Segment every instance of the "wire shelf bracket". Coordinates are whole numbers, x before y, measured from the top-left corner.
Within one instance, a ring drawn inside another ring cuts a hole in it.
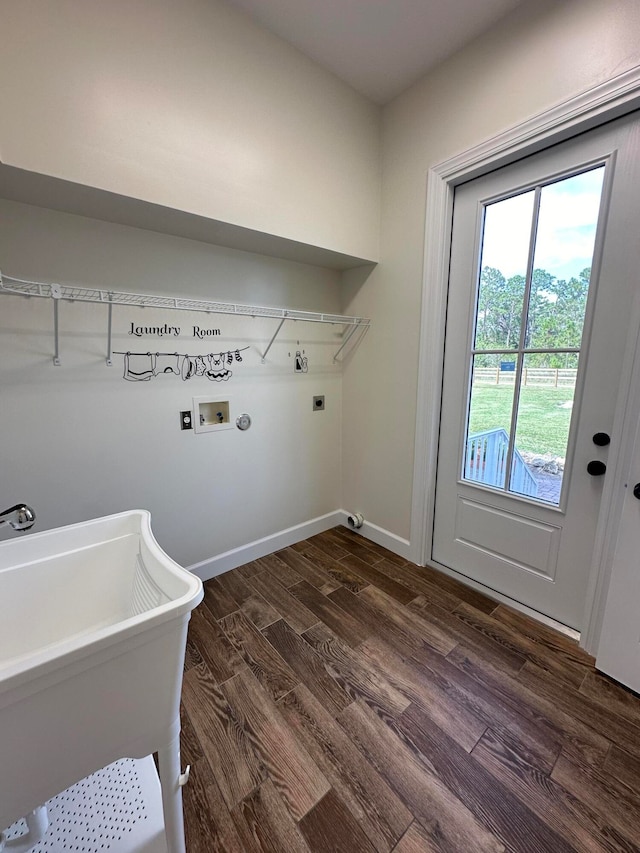
[[[280,321],[261,358],[263,364],[286,320],[331,324],[344,326],[342,344],[333,357],[334,362],[357,330],[368,328],[372,322],[368,319],[344,315],[312,312],[298,310],[174,297],[111,291],[27,280],[5,275],[0,271],[0,293],[30,297],[48,298],[53,300],[54,326],[54,351],[53,362],[57,367],[61,364],[59,344],[59,301],[99,303],[108,305],[106,365],[112,366],[112,318],[114,305],[121,305],[191,311],[213,314],[274,318]]]

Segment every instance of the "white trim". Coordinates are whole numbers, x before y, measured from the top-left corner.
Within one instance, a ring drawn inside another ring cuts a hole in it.
[[[340,509],[310,520],[238,547],[188,567],[189,570],[205,581],[259,558],[267,555],[339,525],[346,521],[346,513]]]
[[[349,513],[345,510],[339,509],[225,552],[187,567],[192,572],[205,581],[245,564],[340,525],[350,528],[347,521]],[[365,520],[362,527],[355,532],[410,561],[410,542],[374,524]]]
[[[423,290],[416,424],[416,435],[411,526],[411,559],[422,566],[430,561],[435,489],[435,472],[439,426],[444,336],[453,194],[456,185],[588,130],[640,107],[640,65],[620,75],[529,119],[474,147],[430,168],[428,172]],[[609,505],[604,503],[596,534],[593,563],[588,588],[587,614],[582,635],[589,648],[595,648],[597,631],[604,603],[606,568],[611,565],[617,525],[612,497],[623,473],[618,464],[608,490]],[[620,400],[629,390],[630,376],[625,372],[622,382]],[[630,330],[637,338],[638,328]],[[619,423],[620,411],[615,417]]]
[[[640,416],[640,389],[634,378],[640,373],[640,294],[636,294],[629,329],[625,359],[621,373],[619,390],[612,431],[612,443],[620,447],[613,465],[609,465],[610,476],[605,479],[602,498],[603,510],[598,521],[592,571],[590,575],[586,601],[582,642],[587,651],[596,656],[603,620],[607,594],[614,561],[619,529],[627,487],[631,485],[627,481],[633,460],[637,427]]]
[[[396,554],[406,560],[411,560],[412,549],[409,540],[404,539],[389,531],[370,522],[365,519],[361,528],[355,530],[348,525],[347,518],[350,513],[344,510],[339,511],[341,516],[340,523],[344,526],[356,533]]]
[[[640,106],[640,66],[636,66],[621,74],[524,121],[433,167],[432,171],[448,183],[457,184],[482,174],[621,116]]]
[[[431,553],[432,535],[432,522],[435,506],[435,478],[439,427],[448,273],[453,205],[453,189],[433,168],[428,174],[427,191],[426,229],[421,328],[419,357],[415,452],[411,528],[411,560],[419,565],[425,565]]]

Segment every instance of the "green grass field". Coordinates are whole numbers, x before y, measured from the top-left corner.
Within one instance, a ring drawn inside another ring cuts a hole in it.
[[[522,387],[516,442],[518,450],[540,454],[551,453],[555,456],[565,457],[566,447],[572,409],[562,406],[573,399],[573,388],[537,387]],[[469,434],[502,427],[509,433],[513,392],[513,387],[477,384],[473,390],[472,397]]]

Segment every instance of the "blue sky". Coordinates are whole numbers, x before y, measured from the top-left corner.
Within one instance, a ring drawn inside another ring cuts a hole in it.
[[[604,166],[542,187],[534,266],[545,270],[558,278],[568,279],[579,274],[584,268],[591,265],[604,171]],[[508,278],[515,274],[525,275],[531,227],[534,194],[532,190],[487,206],[486,210],[482,265],[497,268]]]

